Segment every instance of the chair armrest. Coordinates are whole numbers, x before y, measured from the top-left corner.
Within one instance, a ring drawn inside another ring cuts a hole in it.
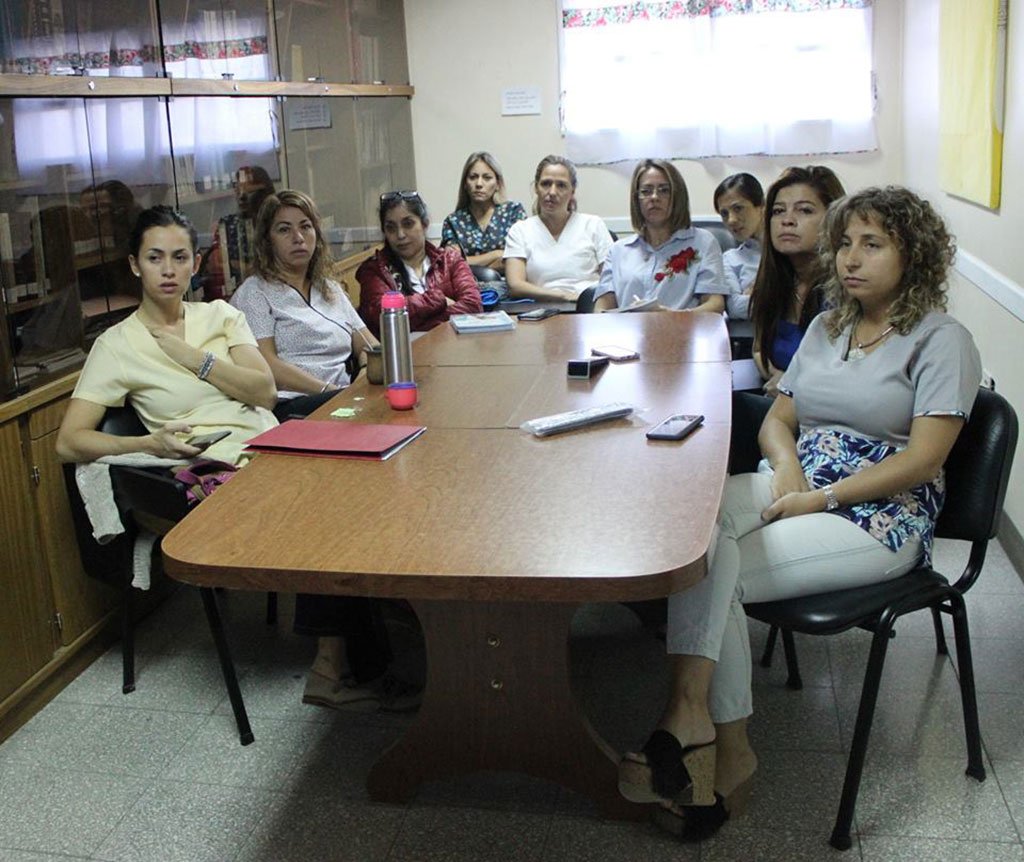
[[[190,509],[187,498],[187,487],[175,479],[166,468],[145,468],[122,465],[113,465],[110,472],[118,506],[123,512],[144,513],[167,521],[176,522],[184,518]]]

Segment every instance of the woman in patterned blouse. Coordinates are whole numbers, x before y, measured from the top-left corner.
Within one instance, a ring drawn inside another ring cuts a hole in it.
[[[503,174],[496,160],[489,152],[473,152],[465,162],[460,182],[456,210],[445,218],[442,229],[442,246],[455,245],[460,247],[469,264],[490,267],[500,272],[504,271],[503,253],[506,235],[512,224],[527,217],[523,204],[513,201],[502,201],[505,190]]]
[[[620,789],[630,800],[662,802],[661,823],[687,838],[699,841],[716,831],[737,809],[758,763],[745,731],[752,710],[750,649],[743,603],[773,601],[892,580],[928,560],[935,522],[944,500],[943,465],[972,407],[981,377],[981,360],[969,332],[946,312],[946,277],[955,253],[955,243],[931,205],[904,188],[869,188],[830,205],[821,244],[827,306],[811,323],[778,388],[779,392],[760,430],[759,441],[771,470],[730,476],[724,493],[717,542],[708,576],[691,589],[669,598],[667,649],[672,658],[673,690],[669,705],[641,754],[627,754],[620,766]]]

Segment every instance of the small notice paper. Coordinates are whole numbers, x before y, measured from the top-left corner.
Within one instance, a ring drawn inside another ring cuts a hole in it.
[[[320,128],[330,128],[332,124],[330,109],[325,98],[312,98],[291,111],[289,117],[289,131]]]
[[[541,115],[541,99],[539,87],[517,87],[502,90],[502,116],[529,115]]]

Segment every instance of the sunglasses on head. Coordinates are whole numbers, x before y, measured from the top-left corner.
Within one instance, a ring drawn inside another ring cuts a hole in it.
[[[421,201],[420,197],[417,191],[406,191],[394,191],[385,193],[380,196],[380,203],[384,205],[400,201]]]

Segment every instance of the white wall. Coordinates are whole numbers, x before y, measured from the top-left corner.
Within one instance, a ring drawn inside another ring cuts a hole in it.
[[[518,0],[513,4],[496,0],[406,0],[405,10],[411,81],[416,88],[412,111],[417,186],[431,210],[436,227],[454,206],[461,165],[470,151],[490,150],[504,167],[510,196],[530,205],[532,177],[537,163],[545,154],[565,152],[558,125],[558,13],[556,0]],[[875,6],[875,52],[879,94],[879,152],[829,158],[791,157],[690,160],[678,163],[688,185],[694,214],[711,214],[713,190],[723,177],[740,170],[754,173],[767,186],[787,164],[825,163],[835,170],[849,190],[870,184],[898,181],[902,173],[900,94],[900,3],[888,0]],[[580,209],[609,218],[628,217],[628,181],[633,164],[580,169]],[[542,95],[542,115],[523,117],[501,117],[499,105],[503,88],[538,85]],[[726,98],[756,98],[757,71],[751,68],[751,93],[722,95]],[[709,68],[704,86],[714,86],[715,70]],[[666,96],[672,98],[673,86],[665,83]]]
[[[1024,10],[1017,3],[1011,11],[1009,23],[1001,205],[995,212],[946,194],[939,187],[938,158],[939,99],[938,68],[939,4],[931,0],[905,0],[903,30],[903,107],[905,183],[929,198],[948,220],[961,248],[996,271],[996,284],[1006,293],[1008,305],[1024,308],[1024,235],[1024,165],[1019,157],[1024,144]],[[1020,417],[1024,420],[1024,322],[968,279],[958,275],[953,281],[951,312],[973,332],[987,369],[995,377],[997,389],[1013,403]],[[1007,498],[1006,512],[1019,534],[1024,530],[1024,444],[1018,443],[1015,473]]]

